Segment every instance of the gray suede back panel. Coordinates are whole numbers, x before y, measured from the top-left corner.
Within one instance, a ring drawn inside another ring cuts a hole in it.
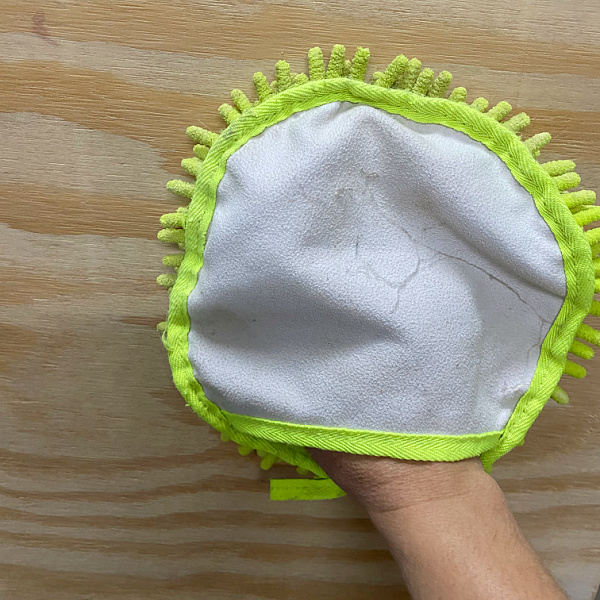
[[[230,157],[219,190],[198,282],[187,303],[190,316],[189,357],[208,398],[226,411],[287,422],[395,432],[462,434],[501,430],[531,381],[543,341],[564,300],[566,289],[561,253],[552,233],[537,211],[532,197],[513,177],[506,165],[482,144],[445,126],[417,123],[370,107],[339,101],[296,114],[250,140]]]

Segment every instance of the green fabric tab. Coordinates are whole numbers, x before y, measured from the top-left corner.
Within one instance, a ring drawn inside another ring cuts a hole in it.
[[[291,500],[323,500],[341,497],[347,494],[330,479],[316,479],[270,479],[270,499],[278,501]]]

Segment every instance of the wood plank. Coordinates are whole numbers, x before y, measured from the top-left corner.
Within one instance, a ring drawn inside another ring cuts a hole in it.
[[[583,0],[575,7],[558,0],[505,3],[429,0],[411,6],[389,0],[217,2],[148,2],[51,0],[0,0],[0,235],[0,399],[0,593],[8,599],[222,599],[277,600],[355,598],[380,600],[408,598],[395,566],[363,511],[347,498],[320,502],[273,503],[268,500],[269,476],[293,477],[294,471],[282,465],[265,474],[254,456],[242,457],[189,411],[173,386],[165,354],[155,327],[167,310],[167,295],[154,283],[165,248],[155,239],[159,215],[179,205],[163,188],[169,178],[184,177],[179,161],[192,153],[185,126],[223,127],[216,110],[235,86],[252,93],[251,74],[260,69],[273,77],[275,60],[286,57],[296,70],[306,70],[306,49],[320,43],[326,52],[334,42],[371,47],[371,70],[385,66],[398,52],[418,57],[437,71],[447,67],[473,98],[505,99],[532,116],[531,132],[548,130],[554,135],[545,157],[575,159],[586,186],[600,191],[600,4]],[[566,382],[573,405],[546,407],[524,445],[500,461],[494,472],[524,532],[574,600],[591,600],[599,583],[600,473],[600,358],[593,359],[587,380]]]

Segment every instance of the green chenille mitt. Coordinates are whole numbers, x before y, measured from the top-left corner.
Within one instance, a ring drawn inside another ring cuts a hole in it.
[[[460,86],[447,93],[452,77],[446,70],[438,74],[401,54],[365,82],[370,51],[359,47],[351,61],[346,59],[344,46],[334,46],[326,68],[320,48],[308,51],[309,75],[292,73],[288,62],[278,61],[272,84],[262,73],[255,73],[256,101],[237,89],[219,110],[227,125],[220,134],[189,126],[195,157],[183,159],[182,166],[196,181],[170,181],[167,188],[190,203],[162,217],[159,238],[182,249],[163,260],[170,271],[157,279],[171,293],[167,322],[160,324],[175,383],[188,405],[244,454],[257,450],[264,470],[280,461],[296,466],[304,478],[271,481],[271,499],[327,499],[344,495],[310,456],[307,447],[426,461],[452,461],[479,456],[485,468],[523,441],[526,433],[549,398],[563,404],[569,400],[558,384],[564,374],[581,379],[586,370],[567,355],[590,359],[600,342],[600,332],[582,322],[588,313],[599,316],[600,228],[585,227],[600,218],[593,191],[573,190],[581,183],[572,160],[541,161],[538,157],[550,134],[522,135],[530,119],[524,112],[510,117],[511,105],[503,100],[489,109],[485,97],[466,102],[467,92]]]

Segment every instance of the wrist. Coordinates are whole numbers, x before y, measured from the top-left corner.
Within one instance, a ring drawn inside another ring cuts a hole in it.
[[[333,480],[351,496],[364,505],[370,514],[393,511],[411,506],[424,504],[463,496],[491,486],[498,489],[494,480],[484,472],[478,457],[454,462],[431,462],[404,460],[381,457],[349,454],[315,449],[311,449],[311,453]]]
[[[379,483],[373,486],[370,493],[365,494],[363,503],[370,515],[411,508],[426,507],[430,514],[434,504],[441,512],[447,504],[474,494],[487,493],[492,490],[501,494],[496,482],[484,471],[478,458],[454,462],[429,462],[401,461],[401,464],[390,466],[389,472],[381,475]]]

